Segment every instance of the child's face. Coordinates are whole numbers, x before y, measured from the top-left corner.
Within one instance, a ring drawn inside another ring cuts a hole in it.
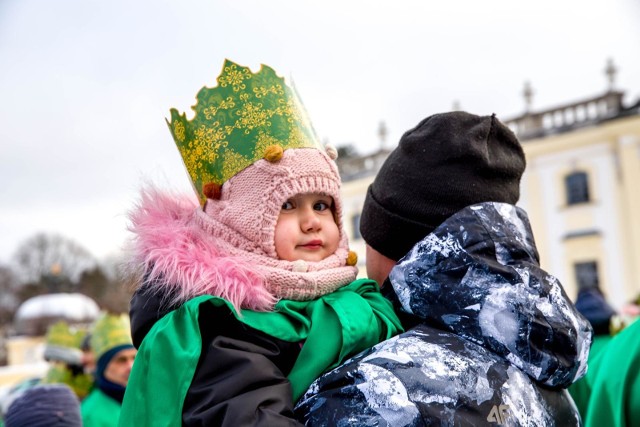
[[[299,260],[312,261],[320,261],[331,255],[337,250],[339,243],[339,230],[334,218],[332,197],[318,194],[298,194],[285,202],[282,206],[275,229],[275,246],[277,255],[281,259],[291,261]]]

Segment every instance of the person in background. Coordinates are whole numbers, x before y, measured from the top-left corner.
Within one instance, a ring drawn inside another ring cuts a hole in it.
[[[45,384],[53,384],[60,383],[68,385],[74,392],[81,401],[89,394],[93,386],[93,376],[91,372],[85,372],[83,361],[83,352],[81,348],[82,343],[87,334],[85,330],[69,326],[65,321],[59,321],[49,327],[47,331],[44,357],[50,366],[45,376],[41,382]]]
[[[429,116],[403,135],[397,147],[389,155],[367,192],[359,229],[367,245],[367,275],[382,284],[382,292],[393,300],[407,332],[379,344],[348,361],[314,382],[295,408],[300,421],[307,425],[330,426],[355,425],[398,426],[454,425],[502,425],[519,426],[580,425],[580,417],[566,388],[586,373],[592,328],[570,301],[557,278],[542,269],[526,213],[518,206],[520,180],[525,168],[525,155],[516,135],[494,116],[478,116],[460,111]]]
[[[586,376],[571,386],[569,390],[582,416],[585,426],[605,426],[623,427],[635,425],[640,418],[640,348],[640,329],[633,315],[634,311],[628,308],[634,303],[628,304],[618,313],[608,304],[600,290],[596,288],[580,290],[575,306],[592,324],[595,335],[589,358],[589,369]]]
[[[81,343],[80,348],[82,352],[81,362],[83,369],[85,373],[93,376],[96,368],[96,364],[95,355],[91,346],[91,333],[87,333],[84,337]]]
[[[576,299],[575,306],[578,311],[589,321],[594,331],[594,336],[598,337],[611,335],[611,320],[616,315],[616,311],[612,308],[599,288],[585,288],[580,290]],[[593,352],[593,344],[592,349]]]
[[[84,427],[116,427],[118,423],[122,403],[137,350],[133,346],[130,333],[130,324],[128,316],[104,313],[95,323],[92,329],[91,346],[96,356],[95,385],[93,390],[81,404],[81,411]]]
[[[583,380],[586,384],[588,391],[587,401],[583,406],[585,414],[584,419],[584,427],[629,427],[638,425],[640,418],[640,321],[635,321],[614,336],[610,340],[594,357],[589,359],[589,371]]]
[[[4,419],[5,427],[82,427],[82,421],[80,413],[80,404],[75,393],[65,384],[38,384],[26,390],[10,404]]]
[[[6,413],[11,403],[32,387],[44,384],[66,384],[75,394],[80,401],[87,396],[93,386],[93,374],[85,372],[82,363],[81,343],[86,335],[85,329],[73,327],[63,321],[58,321],[47,328],[43,358],[48,362],[49,367],[45,375],[27,379],[13,386],[0,400],[0,415]]]
[[[12,386],[4,393],[0,399],[0,427],[4,427],[4,419],[10,405],[19,397],[25,392],[29,389],[33,387],[41,384],[42,378],[40,377],[31,377],[27,379],[22,381]]]

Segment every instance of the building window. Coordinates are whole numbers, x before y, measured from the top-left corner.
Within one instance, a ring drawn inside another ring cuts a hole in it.
[[[360,213],[356,213],[358,214],[354,214],[351,218],[352,222],[353,235],[353,239],[356,240],[361,239],[360,228],[359,230],[360,222],[360,217],[361,217]]]
[[[567,199],[567,205],[571,205],[576,204],[589,202],[589,197],[588,176],[586,172],[575,172],[565,176],[565,183]]]
[[[599,280],[598,275],[597,262],[589,262],[577,263],[574,265],[577,285],[579,291],[583,289],[599,288]]]

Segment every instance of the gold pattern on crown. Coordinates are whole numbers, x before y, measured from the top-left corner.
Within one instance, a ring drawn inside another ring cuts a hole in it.
[[[97,358],[106,352],[115,347],[132,343],[130,332],[130,321],[128,316],[124,314],[118,315],[105,313],[96,321],[93,327],[91,338],[91,346]]]
[[[284,149],[308,147],[322,149],[306,112],[294,89],[286,85],[283,78],[277,76],[274,70],[264,64],[257,73],[253,73],[247,68],[226,60],[221,74],[217,79],[218,86],[211,88],[203,87],[197,95],[197,104],[191,108],[196,112],[193,120],[187,120],[185,114],[172,109],[169,127],[201,203],[206,201],[203,191],[203,185],[210,183],[221,185],[233,176],[263,157],[268,146],[279,145]]]

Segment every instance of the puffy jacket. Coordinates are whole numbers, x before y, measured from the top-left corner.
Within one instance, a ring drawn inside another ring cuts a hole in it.
[[[405,327],[411,329],[356,356],[314,382],[295,408],[297,417],[308,425],[413,426],[440,425],[505,425],[522,426],[581,425],[580,415],[565,388],[584,375],[592,334],[591,326],[576,310],[556,278],[541,269],[530,226],[525,212],[514,206],[496,203],[486,203],[468,207],[454,215],[421,241],[394,267],[384,287],[405,316]]]

